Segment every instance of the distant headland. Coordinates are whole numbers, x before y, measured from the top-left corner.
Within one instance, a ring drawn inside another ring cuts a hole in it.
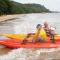
[[[20,14],[24,13],[22,14],[29,13],[40,13],[47,12],[51,12],[51,11],[42,5],[40,4],[34,4],[36,3],[28,4],[24,4],[13,1],[7,0],[0,0],[0,15],[9,14]]]

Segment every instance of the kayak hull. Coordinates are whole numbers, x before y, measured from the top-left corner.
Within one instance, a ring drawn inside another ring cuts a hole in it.
[[[21,41],[15,40],[3,40],[5,41],[0,40],[0,45],[3,45],[9,48],[56,48],[60,47],[60,41],[55,41],[55,43],[47,42],[43,42],[31,43],[32,42],[23,44],[22,45]]]
[[[0,38],[0,45],[1,45],[11,48],[55,48],[60,47],[60,35],[55,35],[55,43],[52,43],[49,36],[48,38],[47,36],[47,38],[46,42],[42,42],[32,43],[32,39],[34,35],[30,36],[27,40],[27,43],[23,44],[22,43],[22,42],[27,35],[28,34],[3,34],[3,36],[5,36],[11,39],[3,39],[1,40]]]

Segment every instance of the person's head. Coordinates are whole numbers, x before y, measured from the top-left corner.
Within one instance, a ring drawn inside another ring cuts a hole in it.
[[[42,25],[41,24],[37,24],[36,28],[39,29],[43,28],[42,27]]]
[[[45,28],[46,27],[48,27],[48,22],[46,20],[44,23]]]

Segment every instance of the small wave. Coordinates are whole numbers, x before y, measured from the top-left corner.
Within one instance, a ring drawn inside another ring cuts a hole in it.
[[[0,56],[0,60],[37,60],[41,53],[44,52],[42,53],[46,52],[46,53],[58,51],[60,50],[60,48],[45,49],[41,48],[42,49],[37,49],[33,48],[29,49],[25,48],[18,48],[20,49],[15,49],[9,52],[8,54]]]

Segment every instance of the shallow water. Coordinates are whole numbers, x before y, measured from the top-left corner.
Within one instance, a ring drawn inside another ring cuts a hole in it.
[[[28,33],[36,31],[35,30],[36,25],[39,24],[43,24],[44,21],[47,21],[49,24],[50,25],[54,27],[55,29],[56,27],[56,31],[60,34],[60,28],[59,30],[60,26],[60,14],[58,13],[54,14],[56,13],[51,13],[53,14],[49,13],[51,14],[47,13],[45,14],[28,14],[22,17],[20,20],[23,20],[22,23],[18,22],[14,22],[15,26],[14,24],[14,32],[17,33]]]
[[[12,21],[7,21],[0,23],[0,33],[25,33],[34,32],[35,30],[36,25],[39,24],[43,24],[44,21],[47,21],[49,24],[50,25],[56,28],[56,30],[60,35],[60,13],[42,13],[44,14],[38,13],[40,14],[28,14],[18,15],[17,19],[11,20]]]
[[[0,33],[28,33],[36,31],[35,30],[36,25],[40,23],[41,24],[43,24],[44,21],[48,21],[49,25],[50,25],[56,28],[56,30],[58,33],[59,35],[60,33],[60,13],[42,13],[44,14],[38,13],[40,14],[28,14],[18,15],[17,19],[11,20],[12,21],[7,21],[0,23]],[[43,48],[45,49],[40,48],[42,49],[36,49],[34,48],[30,49],[24,48],[20,48],[18,49],[14,49],[7,54],[3,55],[0,56],[0,60],[49,60],[56,59],[56,60],[60,59],[60,48],[55,48],[47,49]],[[6,37],[2,37],[0,38],[4,38]]]

